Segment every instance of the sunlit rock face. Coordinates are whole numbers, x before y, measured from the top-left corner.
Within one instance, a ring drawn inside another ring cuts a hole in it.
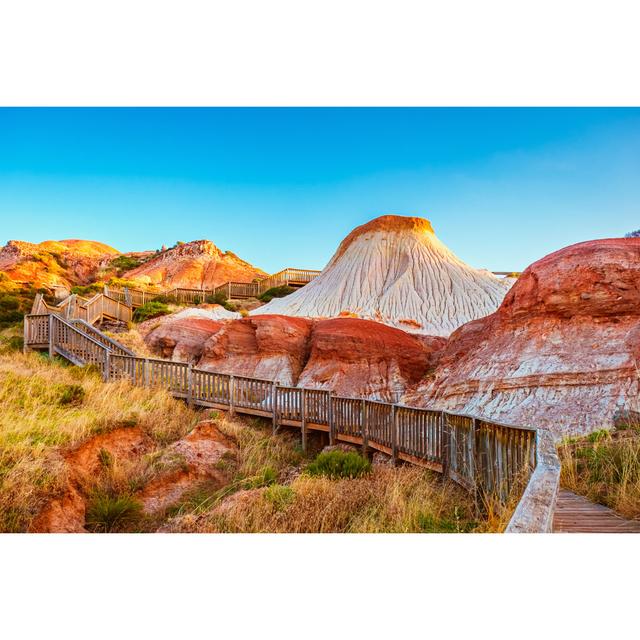
[[[265,315],[237,320],[216,321],[195,317],[183,317],[160,325],[146,335],[146,342],[159,356],[190,362],[205,370],[276,381],[283,385],[327,389],[344,396],[367,397],[383,400],[396,400],[409,386],[418,382],[433,366],[446,340],[438,337],[418,336],[372,321],[344,318],[320,320],[273,315]]]
[[[496,313],[463,326],[452,335],[435,372],[404,397],[407,403],[463,412],[511,423],[551,429],[557,436],[612,427],[617,415],[639,409],[640,301],[640,239],[607,239],[576,244],[549,255],[529,267],[517,281]]]
[[[464,323],[487,315],[495,311],[504,298],[509,286],[488,272],[475,269],[462,262],[436,237],[429,221],[421,218],[387,215],[375,219],[357,228],[346,237],[322,273],[311,283],[285,298],[276,299],[251,313],[256,316],[265,313],[318,318],[353,317],[373,320],[411,332],[435,336],[447,336]]]
[[[256,318],[246,318],[225,323],[221,330],[207,340],[198,367],[218,372],[277,381],[285,385],[295,385],[307,359],[311,332],[313,323],[307,319],[278,316],[264,316]]]
[[[101,271],[108,268],[111,261],[120,254],[117,250],[102,243],[88,240],[69,239],[57,241],[50,240],[35,244],[11,239],[0,251],[0,270],[15,282],[38,287],[61,287],[68,288],[73,285],[85,285],[95,280]]]
[[[199,240],[177,245],[149,259],[142,265],[126,273],[124,277],[148,285],[157,285],[167,288],[181,287],[210,289],[230,281],[245,282],[252,282],[254,278],[266,277],[266,273],[243,260],[231,252],[223,252],[214,244],[207,240]]]

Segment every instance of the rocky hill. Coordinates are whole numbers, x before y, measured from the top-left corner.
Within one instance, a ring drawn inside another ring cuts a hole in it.
[[[264,278],[267,274],[260,269],[241,259],[230,251],[224,252],[209,240],[199,240],[180,244],[161,252],[147,260],[140,266],[125,273],[123,277],[148,285],[159,285],[165,288],[181,287],[188,288],[212,288],[229,281],[250,282],[257,278]]]
[[[460,260],[437,238],[429,221],[421,218],[387,215],[375,219],[353,230],[343,241],[323,272],[308,285],[285,298],[275,299],[251,314],[278,314],[316,318],[353,317],[375,320],[410,332],[436,336],[446,336],[465,323],[488,315],[496,310],[508,290],[508,286],[490,273],[472,268]]]
[[[96,280],[101,270],[108,268],[114,258],[120,255],[117,250],[103,243],[87,240],[69,239],[57,241],[46,241],[36,244],[14,240],[9,241],[0,251],[0,271],[4,272],[13,282],[40,287],[84,285]]]
[[[528,267],[515,284],[496,313],[463,326],[451,336],[435,373],[403,398],[406,403],[457,411],[517,424],[550,428],[555,434],[581,433],[613,426],[617,417],[640,408],[640,238],[598,240],[577,244],[549,255]]]

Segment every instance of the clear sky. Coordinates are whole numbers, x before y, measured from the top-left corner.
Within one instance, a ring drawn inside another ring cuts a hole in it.
[[[284,267],[322,268],[345,235],[355,226],[381,214],[417,215],[430,219],[438,236],[465,262],[494,270],[519,270],[551,251],[581,240],[618,236],[640,227],[640,109],[400,109],[396,108],[102,109],[0,109],[0,244],[12,238],[36,242],[48,239],[81,238],[103,241],[122,251],[149,249],[204,237],[271,273]]]

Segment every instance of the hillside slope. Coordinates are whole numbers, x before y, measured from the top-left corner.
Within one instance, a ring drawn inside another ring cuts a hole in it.
[[[196,240],[173,247],[156,255],[137,268],[125,273],[124,277],[145,284],[152,284],[167,287],[202,288],[210,289],[229,281],[250,282],[255,278],[266,277],[266,273],[240,258],[231,252],[223,252],[215,244],[208,240]]]

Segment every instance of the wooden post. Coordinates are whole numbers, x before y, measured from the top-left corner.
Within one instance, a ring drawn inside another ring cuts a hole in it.
[[[480,460],[480,440],[478,432],[478,426],[475,416],[472,420],[471,432],[470,437],[471,441],[468,448],[470,463],[470,473],[473,484],[473,495],[476,508],[479,509],[480,503],[479,469],[481,469]]]
[[[336,437],[334,415],[333,399],[334,393],[330,390],[328,394],[328,412],[329,434],[329,443],[332,447],[335,443]]]
[[[104,368],[103,371],[103,378],[105,382],[108,382],[110,378],[111,361],[110,357],[112,352],[108,349],[105,349],[105,355],[103,363]]]
[[[363,398],[361,402],[361,421],[362,443],[362,452],[364,457],[368,456],[367,455],[368,445],[368,424],[366,406],[366,400]]]
[[[190,408],[194,407],[193,406],[193,374],[192,365],[190,362],[187,367],[187,403]]]
[[[234,418],[235,414],[235,407],[234,403],[235,399],[235,379],[233,375],[230,375],[229,380],[229,416]]]
[[[278,385],[277,381],[273,381],[272,384],[272,431],[275,436],[278,428],[278,412],[277,393]]]
[[[144,374],[143,383],[145,387],[146,387],[150,386],[149,365],[149,359],[145,357],[144,364]]]
[[[301,420],[302,442],[302,449],[305,454],[307,451],[307,437],[306,414],[306,401],[305,388],[303,387],[300,392],[301,410]]]
[[[53,314],[49,314],[48,321],[49,344],[48,348],[49,358],[53,358],[54,354],[54,341],[53,332],[54,318]]]
[[[29,343],[29,329],[28,325],[29,321],[26,315],[23,320],[23,353],[26,354],[29,349],[28,345]]]
[[[398,424],[399,426],[397,411],[397,405],[393,403],[392,408],[392,452],[391,457],[393,466],[396,466],[397,462],[398,444]]]
[[[440,415],[441,442],[442,454],[443,479],[448,477],[450,463],[450,453],[449,449],[450,447],[449,432],[444,410]]]

